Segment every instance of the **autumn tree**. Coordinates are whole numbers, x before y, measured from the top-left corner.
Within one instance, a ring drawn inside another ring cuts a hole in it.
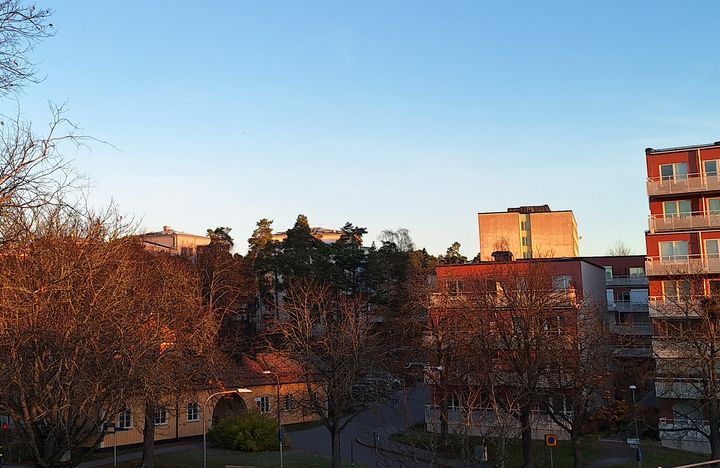
[[[301,278],[290,282],[282,305],[283,319],[275,329],[282,337],[271,346],[276,351],[284,353],[301,367],[305,376],[306,388],[306,397],[301,399],[300,404],[313,413],[318,414],[322,423],[331,434],[332,467],[341,466],[340,442],[342,431],[357,413],[368,404],[366,391],[360,392],[356,390],[366,376],[385,371],[387,365],[394,357],[394,345],[387,336],[374,328],[368,317],[365,298],[361,295],[349,295],[337,290],[329,283],[306,278]]]

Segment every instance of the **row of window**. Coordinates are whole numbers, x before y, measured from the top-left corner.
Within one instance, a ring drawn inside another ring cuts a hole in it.
[[[117,419],[117,427],[120,429],[129,429],[133,427],[133,412],[129,409],[118,414]],[[198,402],[187,403],[186,414],[186,422],[195,422],[200,420],[200,407]],[[168,414],[167,407],[163,406],[159,406],[155,408],[154,423],[156,426],[167,425],[168,421]],[[257,410],[262,413],[269,413],[271,410],[271,397],[267,396],[262,396],[255,399]],[[286,394],[284,398],[285,411],[292,411],[296,409],[296,403],[291,394]]]
[[[559,292],[566,291],[574,287],[572,276],[567,275],[552,276],[552,289]],[[502,293],[503,289],[501,283],[494,280],[484,280],[484,284],[482,286],[484,292],[494,295],[497,294]],[[448,280],[447,285],[450,295],[459,295],[464,293],[466,288],[462,280]],[[527,289],[527,285],[526,278],[522,277],[518,277],[516,285],[512,285],[519,291]]]
[[[663,202],[663,212],[665,218],[683,217],[687,217],[691,216],[693,212],[692,207],[691,200],[686,199],[684,200],[676,200]],[[710,198],[706,200],[707,210],[707,214],[712,215],[720,215],[720,198]]]
[[[693,292],[691,282],[687,280],[666,280],[662,282],[663,294],[666,299],[678,301],[689,298]],[[705,286],[699,285],[694,289],[706,289],[703,291],[695,291],[695,294],[702,295],[706,294],[712,297],[720,297],[720,280],[708,280]]]
[[[676,180],[687,179],[688,175],[688,163],[684,162],[680,162],[681,163],[665,164],[660,166],[662,180]],[[703,161],[702,169],[705,176],[717,176],[719,173],[720,161],[716,160],[710,160],[706,161]]]
[[[632,278],[645,278],[645,271],[644,267],[628,267],[628,276]],[[613,279],[613,266],[604,266],[606,279]]]
[[[681,241],[667,241],[659,242],[660,252],[661,261],[686,260],[689,256],[688,241],[683,240]],[[707,258],[720,258],[720,239],[708,239],[704,241],[705,248],[704,253]]]

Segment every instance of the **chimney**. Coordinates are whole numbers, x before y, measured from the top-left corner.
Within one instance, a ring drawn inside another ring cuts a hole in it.
[[[495,262],[512,262],[513,260],[513,254],[509,251],[494,251],[491,255],[493,258]]]

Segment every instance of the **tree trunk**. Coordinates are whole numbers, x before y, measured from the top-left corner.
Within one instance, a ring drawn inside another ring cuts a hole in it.
[[[340,431],[335,424],[331,432],[331,442],[332,464],[332,468],[341,468],[341,459],[340,444],[341,436]]]
[[[582,450],[580,446],[579,438],[573,433],[571,443],[573,452],[574,460],[574,468],[582,468]]]
[[[709,419],[710,439],[711,459],[716,459],[720,457],[720,401],[716,398],[712,398],[709,407]]]
[[[532,449],[532,427],[530,419],[531,413],[531,406],[526,404],[521,407],[520,412],[520,420],[522,432],[523,468],[534,468],[534,463]]]
[[[154,445],[155,427],[154,423],[155,413],[155,405],[147,400],[145,404],[144,415],[143,440],[142,453],[142,461],[141,468],[154,468],[154,453],[153,455]]]
[[[446,448],[448,444],[449,422],[448,424],[449,415],[449,411],[447,398],[444,395],[440,403],[440,411],[441,427],[439,444],[441,448]]]

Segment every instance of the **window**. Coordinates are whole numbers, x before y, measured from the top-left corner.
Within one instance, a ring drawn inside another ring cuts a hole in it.
[[[604,266],[605,272],[605,278],[606,280],[610,280],[613,279],[613,267],[611,266]]]
[[[607,302],[609,306],[613,306],[615,302],[614,295],[614,291],[611,289],[607,289],[606,292]]]
[[[678,200],[676,201],[668,201],[663,203],[664,216],[667,218],[678,217],[683,217],[690,216],[692,211],[691,202],[690,200]]]
[[[530,237],[522,237],[521,239],[523,247],[524,246],[530,246],[532,245]]]
[[[662,180],[676,180],[687,179],[688,169],[688,163],[676,163],[674,164],[660,165],[661,171],[661,176]]]
[[[568,275],[563,275],[561,276],[555,276],[552,278],[553,284],[553,289],[556,291],[565,291],[571,288],[572,284],[572,277]]]
[[[463,285],[461,281],[455,280],[450,280],[452,281],[448,281],[448,286],[450,293],[450,295],[458,295],[462,294],[463,290]]]
[[[720,280],[709,280],[708,291],[710,296],[714,298],[720,298]]]
[[[709,214],[713,215],[717,215],[720,214],[720,198],[712,198],[707,200],[707,206]]]
[[[199,405],[196,401],[192,403],[188,403],[187,408],[187,421],[190,422],[195,421],[199,421]]]
[[[160,407],[156,407],[154,417],[154,423],[156,426],[161,425],[167,425],[167,410],[165,406],[158,406]]]
[[[292,411],[296,409],[296,403],[294,399],[291,394],[286,394],[285,397],[285,402],[284,407],[285,405],[285,411]]]
[[[716,239],[705,240],[705,252],[707,257],[716,259],[720,257],[720,250],[719,241]]]
[[[691,293],[691,287],[690,282],[686,281],[663,281],[662,283],[664,295],[667,300],[674,301],[685,301],[690,297]]]
[[[128,409],[118,414],[117,423],[117,428],[122,429],[129,429],[133,427],[133,419],[131,410]]]
[[[262,396],[255,399],[258,411],[261,413],[269,413],[270,411],[270,397],[266,396]]]
[[[668,241],[659,243],[661,256],[661,261],[687,261],[688,257],[688,241]]]
[[[522,254],[522,258],[524,259],[528,259],[532,258],[532,252],[523,252]]]
[[[531,227],[530,225],[530,221],[529,219],[526,221],[521,221],[521,230],[524,231],[530,231]]]
[[[703,165],[706,177],[707,176],[717,176],[718,174],[718,161],[716,160],[712,160],[710,161],[704,161]]]
[[[633,278],[645,278],[645,271],[644,267],[630,267],[629,270],[629,276]]]

